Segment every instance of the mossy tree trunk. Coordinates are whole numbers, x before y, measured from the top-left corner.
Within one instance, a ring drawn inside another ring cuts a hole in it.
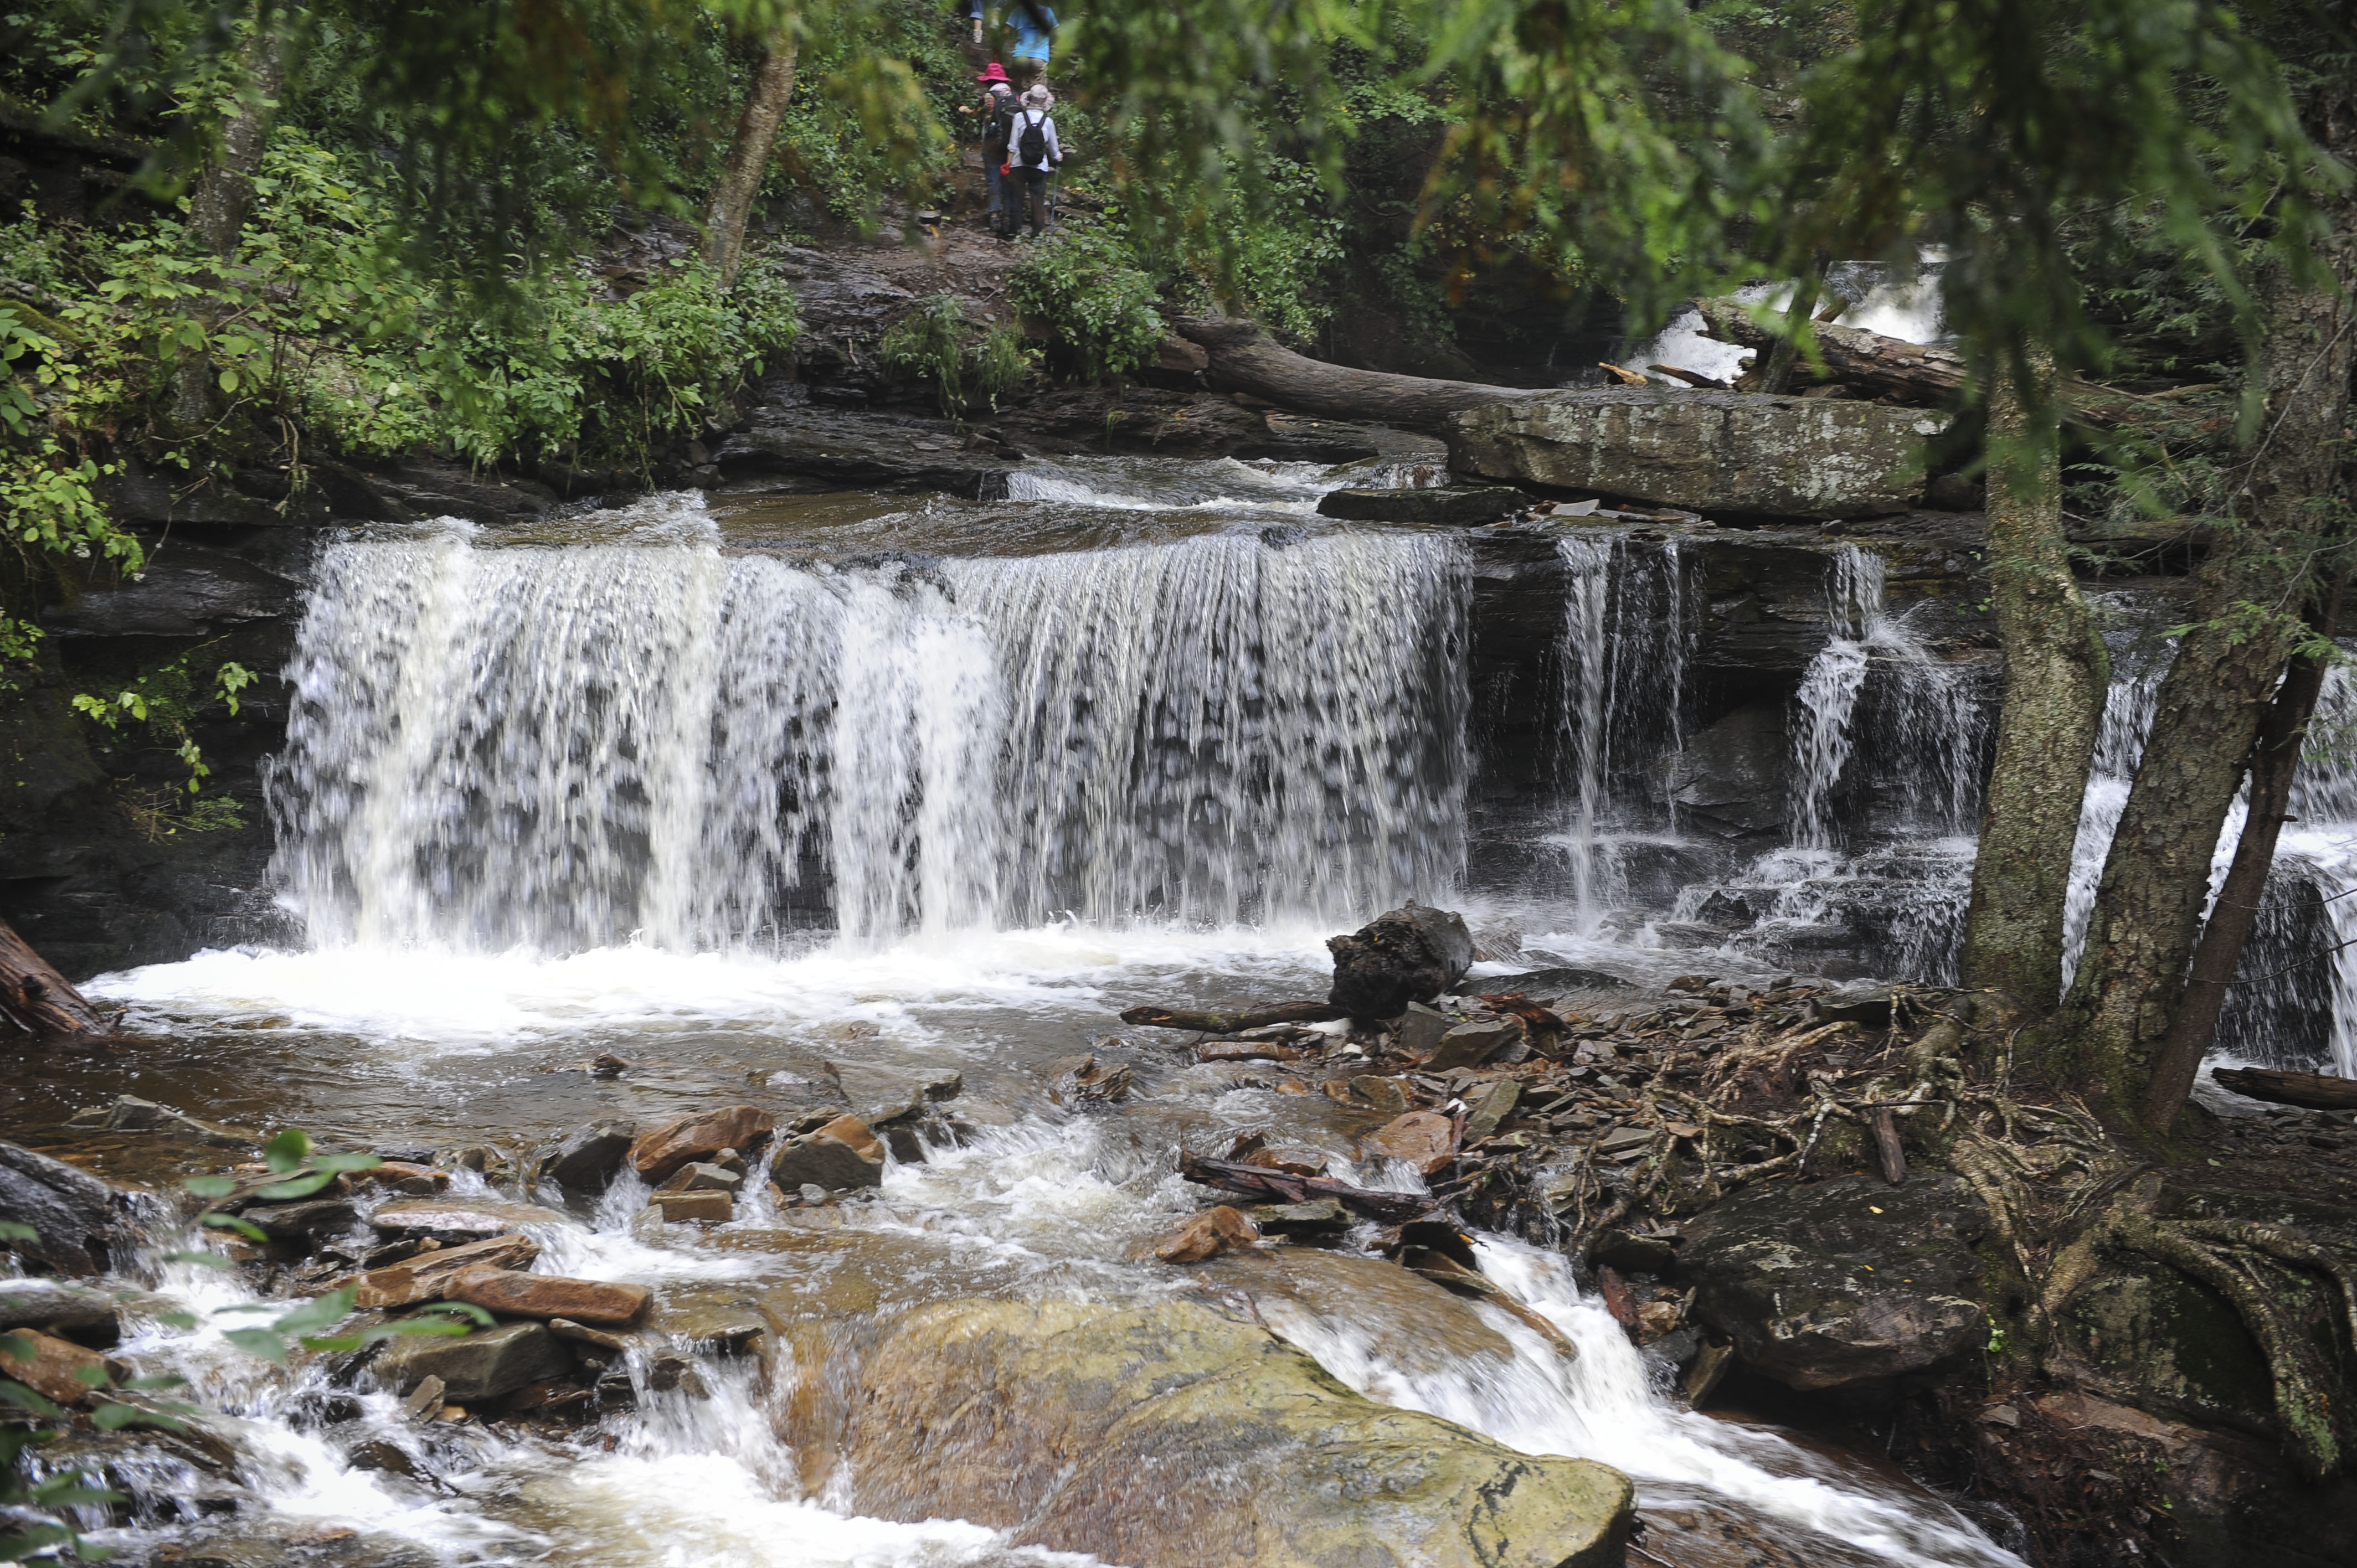
[[[719,179],[715,186],[705,217],[705,260],[720,274],[724,286],[732,285],[740,266],[748,219],[795,81],[798,45],[791,32],[782,28],[770,40],[756,68]]]
[[[2185,986],[2207,898],[2213,854],[2287,660],[2309,635],[2302,619],[2317,590],[2319,553],[2337,524],[2356,324],[2349,288],[2357,279],[2357,206],[2344,198],[2327,206],[2330,230],[2319,275],[2302,281],[2278,263],[2262,280],[2265,333],[2258,370],[2265,407],[2241,456],[2231,525],[2222,528],[2197,576],[2192,622],[2158,693],[2153,726],[2100,880],[2065,1029],[2079,1076],[2104,1086],[2122,1108],[2143,1107]],[[2346,136],[2319,139],[2345,151]]]
[[[1968,905],[1961,967],[1965,984],[1996,991],[2037,1013],[2051,1010],[2061,995],[2064,919],[2072,850],[2108,683],[2108,656],[2069,566],[2061,513],[2058,413],[2051,356],[2033,346],[2017,370],[1998,369],[1988,399],[1987,549],[1994,614],[2005,663],[1996,760],[1988,788]]]
[[[285,79],[283,43],[272,5],[261,6],[239,59],[242,90],[236,107],[221,127],[218,147],[199,173],[191,194],[190,224],[205,249],[225,268],[234,261],[251,199],[253,177],[258,171]],[[195,430],[210,422],[214,413],[213,369],[210,356],[201,349],[186,351],[174,371],[173,421],[181,430]]]

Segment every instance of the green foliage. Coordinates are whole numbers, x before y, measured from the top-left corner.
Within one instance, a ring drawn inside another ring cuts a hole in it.
[[[1009,298],[1028,316],[1036,319],[1075,352],[1087,377],[1128,373],[1153,359],[1165,330],[1154,280],[1138,265],[1118,230],[1110,224],[1074,224],[1032,247],[1009,278]]]
[[[216,703],[234,717],[240,711],[239,693],[257,678],[237,661],[222,660],[213,667],[208,690],[191,668],[210,643],[137,672],[129,684],[106,694],[76,693],[70,706],[115,736],[126,734],[126,726],[136,725],[153,740],[167,746],[188,770],[184,784],[165,802],[134,802],[134,815],[154,838],[185,830],[199,832],[244,826],[234,802],[225,800],[199,802],[187,799],[198,795],[211,771],[190,726]]]
[[[888,370],[932,383],[942,413],[954,418],[971,411],[975,402],[995,412],[1000,397],[1029,370],[1032,357],[1019,332],[1000,323],[980,330],[966,320],[959,297],[947,294],[931,296],[885,332],[878,349]]]

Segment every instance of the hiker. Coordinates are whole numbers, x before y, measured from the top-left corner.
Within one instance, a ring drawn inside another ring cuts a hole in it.
[[[1017,88],[1027,91],[1040,81],[1049,63],[1052,38],[1057,23],[1054,10],[1039,0],[1015,0],[1009,10],[1007,24],[1015,33],[1014,44],[1008,52],[1017,72]]]
[[[1020,183],[1024,214],[1033,235],[1047,228],[1046,186],[1050,173],[1060,166],[1062,155],[1051,112],[1053,100],[1045,85],[1034,85],[1024,92],[1009,128],[1009,171]]]
[[[993,234],[1011,235],[1016,226],[1016,207],[1006,168],[1010,157],[1008,131],[1016,111],[1013,87],[1002,64],[994,60],[974,80],[984,86],[982,149],[986,195],[986,225]]]

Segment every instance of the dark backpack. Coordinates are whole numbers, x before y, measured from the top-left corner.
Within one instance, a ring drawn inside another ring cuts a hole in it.
[[[999,99],[986,134],[985,151],[1004,154],[1010,145],[1014,124],[1018,110],[1011,97]]]
[[[1043,111],[1039,121],[1031,119],[1028,112],[1024,112],[1024,128],[1021,133],[1018,146],[1021,163],[1028,167],[1037,167],[1044,165],[1048,158],[1047,143],[1043,128],[1047,116]]]

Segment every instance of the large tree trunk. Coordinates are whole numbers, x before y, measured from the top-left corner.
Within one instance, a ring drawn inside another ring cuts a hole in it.
[[[2060,503],[2059,447],[2051,356],[2033,349],[2024,370],[2033,383],[2027,397],[2002,367],[1992,380],[1987,419],[1990,467],[1986,544],[1996,622],[2005,661],[1996,749],[1970,891],[1961,965],[1965,984],[1997,991],[2033,1012],[2049,1012],[2061,997],[2065,907],[2073,846],[2108,684],[2109,658],[2068,564]]]
[[[0,922],[0,1013],[26,1032],[40,1036],[91,1038],[105,1036],[113,1033],[105,1017],[5,922]]]
[[[794,85],[798,44],[791,32],[782,31],[768,46],[755,71],[719,180],[716,184],[705,218],[705,260],[719,274],[724,286],[733,285],[740,265],[748,218]]]
[[[260,165],[285,80],[283,44],[269,5],[262,7],[239,59],[243,86],[237,107],[221,127],[219,147],[199,173],[191,198],[190,223],[206,250],[225,267],[234,260],[250,203],[253,179]],[[183,430],[195,430],[210,422],[213,414],[213,371],[210,356],[199,349],[185,351],[174,372],[173,422]]]
[[[2294,657],[2272,704],[2250,758],[2248,810],[2233,861],[2194,953],[2186,989],[2160,1047],[2140,1115],[2146,1126],[2166,1132],[2188,1100],[2201,1064],[2212,1045],[2231,983],[2255,923],[2282,827],[2287,817],[2291,791],[2307,731],[2323,684],[2327,661],[2311,652]]]
[[[1179,317],[1173,323],[1178,334],[1206,349],[1210,362],[1208,374],[1214,386],[1257,396],[1288,409],[1326,418],[1377,423],[1421,430],[1437,430],[1450,414],[1473,407],[1542,395],[1536,391],[1355,370],[1309,359],[1277,346],[1251,321],[1220,317]]]
[[[1951,401],[1963,386],[1965,366],[1963,357],[1953,349],[1912,343],[1861,329],[1824,323],[1813,328],[1819,353],[1830,380],[1856,386],[1873,394],[1935,406]],[[1775,352],[1780,343],[1791,342],[1753,320],[1745,304],[1730,298],[1696,299],[1709,336],[1731,344]]]
[[[2304,287],[2278,265],[2265,285],[2267,318],[2260,367],[2265,410],[2239,474],[2238,526],[2222,531],[2196,581],[2195,618],[2158,690],[2152,730],[2105,863],[2072,999],[2070,1029],[2083,1075],[2103,1080],[2122,1107],[2144,1105],[2188,977],[2216,847],[2279,674],[2302,629],[2296,618],[2314,594],[2313,560],[2340,483],[2353,342],[2349,285],[2357,282],[2357,204],[2332,203],[2328,276]]]

